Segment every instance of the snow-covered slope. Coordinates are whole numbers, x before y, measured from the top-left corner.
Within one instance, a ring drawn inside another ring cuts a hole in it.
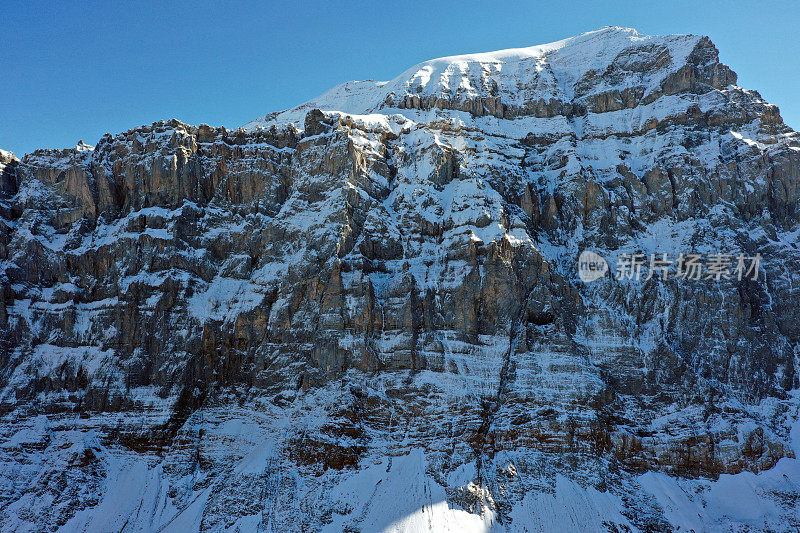
[[[65,150],[39,150],[20,159],[0,150],[0,522],[7,531],[312,531],[789,530],[798,528],[800,317],[800,138],[756,92],[743,89],[705,36],[642,36],[631,29],[607,28],[548,45],[423,62],[390,82],[349,82],[298,108],[264,117],[236,131],[162,121]],[[758,279],[651,277],[646,263],[638,280],[611,275],[587,284],[577,276],[578,252],[589,249],[614,262],[623,254],[740,253],[764,256]]]
[[[423,100],[427,98],[461,101],[485,98],[500,98],[506,104],[520,108],[544,100],[570,101],[587,95],[586,81],[591,76],[615,69],[619,76],[612,84],[601,84],[591,88],[595,93],[610,89],[619,90],[642,86],[646,97],[659,89],[659,84],[671,73],[686,64],[686,58],[703,38],[690,35],[645,36],[630,28],[608,27],[549,44],[494,52],[453,56],[426,61],[412,67],[391,81],[355,81],[343,83],[307,103],[282,112],[269,114],[244,125],[247,130],[285,123],[294,123],[301,127],[306,113],[314,109],[360,114],[403,112],[399,108],[409,99]]]

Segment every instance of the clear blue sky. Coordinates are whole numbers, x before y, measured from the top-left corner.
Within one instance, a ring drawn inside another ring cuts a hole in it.
[[[417,62],[441,56],[542,44],[608,25],[633,27],[647,34],[690,33],[709,35],[720,50],[722,59],[739,74],[739,85],[760,91],[767,100],[779,106],[786,123],[800,129],[800,3],[747,1],[635,2],[506,2],[378,2],[299,1],[254,3],[202,2],[129,2],[93,3],[4,0],[0,10],[0,147],[21,155],[38,147],[73,147],[80,138],[93,145],[106,131],[115,133],[142,124],[173,117],[192,124],[205,123],[235,127],[264,114],[300,104],[340,82],[355,79],[390,79]]]

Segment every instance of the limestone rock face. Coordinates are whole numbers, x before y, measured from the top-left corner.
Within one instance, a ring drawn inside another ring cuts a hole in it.
[[[622,28],[608,28],[544,46],[435,60],[418,65],[390,82],[349,82],[300,107],[264,117],[234,131],[165,120],[65,150],[39,150],[20,159],[0,150],[0,522],[16,530],[176,530],[357,531],[454,526],[509,531],[554,527],[623,530],[717,529],[723,526],[769,530],[800,527],[797,410],[800,339],[800,138],[756,92],[742,89],[708,37],[649,37]],[[577,279],[577,257],[582,250],[593,250],[613,263],[624,254],[761,254],[759,277],[691,280],[650,274],[646,260],[639,280],[610,275],[588,284]],[[728,499],[744,494],[750,510],[732,508]]]

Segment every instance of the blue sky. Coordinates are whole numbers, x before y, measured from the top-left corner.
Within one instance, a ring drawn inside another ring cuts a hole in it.
[[[523,2],[352,2],[347,4],[329,1],[245,3],[233,2],[176,2],[165,6],[158,2],[104,3],[5,1],[0,8],[0,148],[14,151],[19,156],[38,147],[69,147],[81,139],[92,145],[106,132],[117,132],[161,119],[176,118],[191,124],[205,123],[235,127],[266,113],[300,104],[338,83],[354,79],[391,79],[415,63],[440,56],[542,44],[608,25],[633,27],[646,34],[689,33],[709,35],[721,52],[721,58],[739,74],[739,85],[760,91],[767,100],[779,106],[787,124],[800,129],[800,47],[796,31],[800,22],[800,3],[739,1],[645,2]]]

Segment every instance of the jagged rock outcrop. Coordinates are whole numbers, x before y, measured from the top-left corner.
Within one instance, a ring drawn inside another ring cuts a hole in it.
[[[122,530],[376,530],[422,523],[537,530],[542,519],[612,530],[712,529],[725,524],[766,530],[800,526],[797,415],[800,348],[800,138],[756,92],[742,89],[708,37],[650,37],[616,27],[538,47],[440,59],[420,64],[390,82],[349,82],[300,107],[267,116],[234,131],[167,121],[104,137],[93,147],[37,151],[20,159],[0,151],[0,404],[2,408],[0,520],[11,529]],[[738,253],[763,256],[760,278],[754,279],[644,279],[606,277],[587,285],[577,279],[577,255],[588,248],[612,260],[621,254]],[[738,513],[720,502],[744,492],[757,511]]]

